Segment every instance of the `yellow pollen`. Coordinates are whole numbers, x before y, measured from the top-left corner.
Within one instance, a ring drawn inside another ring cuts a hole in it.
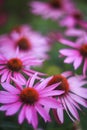
[[[16,71],[17,72],[21,70],[22,68],[22,61],[20,59],[16,58],[13,58],[9,60],[7,64],[7,67],[12,71]]]
[[[34,103],[38,101],[39,97],[39,95],[37,91],[33,88],[24,88],[21,93],[20,96],[21,101],[27,104],[33,105]]]

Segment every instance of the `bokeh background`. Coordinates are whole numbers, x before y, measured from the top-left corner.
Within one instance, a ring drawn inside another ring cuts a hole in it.
[[[33,0],[0,0],[0,35],[7,33],[8,33],[15,27],[23,24],[27,24],[32,27],[32,29],[41,33],[46,36],[53,32],[57,32],[63,33],[65,29],[65,28],[60,27],[56,21],[52,21],[51,19],[44,20],[41,16],[36,16],[30,12],[29,3]],[[67,70],[71,70],[74,71],[73,66],[71,65],[64,64],[62,59],[58,57],[58,51],[59,49],[65,47],[56,41],[54,41],[51,49],[49,53],[48,53],[50,58],[46,61],[44,62],[43,66],[39,68],[34,68],[37,70],[41,72],[47,73],[49,75],[57,74]],[[50,123],[43,123],[45,122],[41,119],[39,119],[39,128],[43,129],[44,130],[87,130],[87,109],[83,108],[82,107],[83,112],[78,114],[80,114],[81,121],[73,123],[65,113],[65,119],[64,124],[58,124],[54,119],[54,117],[52,117],[52,122]],[[16,115],[12,117],[6,117],[4,113],[2,112],[0,112],[0,130],[11,130],[9,129],[16,130],[33,130],[33,129],[26,121],[21,125],[18,124],[17,119],[17,115]],[[85,20],[87,20],[87,0],[74,0],[75,3],[78,9],[82,10],[81,11],[84,15]],[[81,68],[74,72],[80,74],[81,72]],[[46,0],[39,0],[42,1],[48,1]]]

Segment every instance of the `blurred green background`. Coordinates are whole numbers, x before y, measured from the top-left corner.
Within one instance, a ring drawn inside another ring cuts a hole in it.
[[[25,24],[27,24],[31,26],[33,30],[41,32],[42,34],[46,36],[47,35],[51,32],[56,32],[54,31],[62,32],[63,34],[64,28],[59,27],[58,23],[51,20],[52,19],[45,20],[40,17],[41,16],[36,16],[32,14],[31,15],[30,9],[27,4],[33,0],[2,0],[4,1],[3,5],[0,6],[0,11],[1,11],[0,15],[3,11],[7,16],[7,18],[5,22],[5,23],[0,25],[0,34],[2,34],[10,32],[12,28],[13,28],[18,25]],[[70,70],[74,71],[73,67],[72,65],[68,65],[63,63],[63,59],[59,58],[58,57],[58,51],[59,49],[65,47],[57,42],[54,42],[52,48],[49,53],[50,59],[44,62],[44,65],[40,68],[34,68],[37,70],[49,74],[47,75],[51,75],[63,72],[64,71]],[[87,130],[87,110],[83,108],[82,107],[83,112],[82,113],[78,113],[80,114],[81,120],[79,123],[77,121],[75,124],[71,122],[71,121],[65,112],[65,120],[63,125],[58,125],[52,116],[52,122],[50,123],[44,123],[44,122],[41,118],[39,124],[39,128],[43,128],[43,130]],[[4,113],[2,112],[0,112],[0,130],[11,130],[9,129],[16,130],[32,130],[32,126],[28,125],[26,121],[21,125],[18,124],[17,119],[17,115],[16,115],[12,117],[6,117]],[[84,15],[86,20],[87,20],[87,0],[74,0],[74,1],[76,4],[78,9],[80,9]],[[79,69],[74,73],[81,74],[81,69]],[[48,0],[44,0],[42,1],[46,1]]]

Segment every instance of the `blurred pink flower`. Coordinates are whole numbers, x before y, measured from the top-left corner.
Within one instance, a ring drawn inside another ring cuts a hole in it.
[[[67,12],[69,13],[64,16],[66,17],[63,17],[60,21],[60,25],[63,26],[70,28],[74,27],[79,25],[80,27],[82,22],[83,24],[83,17],[82,13],[78,10],[72,10],[71,12]]]
[[[21,84],[24,84],[26,81],[23,75],[24,74],[28,76],[34,75],[32,74],[36,72],[35,71],[30,69],[31,67],[38,66],[42,64],[42,60],[38,60],[38,59],[30,55],[28,56],[29,55],[23,56],[25,55],[19,55],[19,52],[17,48],[16,53],[10,54],[10,51],[7,56],[5,56],[1,54],[0,55],[0,70],[1,80],[0,78],[1,82],[7,81],[10,82],[12,76],[13,77],[16,79],[17,79],[21,80]]]
[[[63,123],[64,121],[64,109],[68,115],[71,119],[72,121],[79,120],[79,117],[78,110],[81,110],[80,105],[85,106],[83,107],[87,107],[87,101],[84,99],[87,99],[87,88],[81,87],[86,84],[87,84],[87,81],[83,79],[85,78],[82,76],[77,76],[79,75],[72,76],[72,72],[68,71],[65,72],[61,73],[63,74],[54,75],[51,79],[50,81],[49,79],[47,86],[50,85],[52,85],[56,83],[60,82],[60,85],[56,88],[54,89],[59,90],[65,91],[64,92],[64,93],[60,95],[59,94],[57,101],[58,99],[59,103],[60,101],[63,107],[61,110],[61,108],[53,109],[53,112],[56,119],[58,123]]]
[[[67,64],[73,63],[74,69],[80,68],[78,67],[81,66],[83,62],[83,74],[86,75],[87,67],[87,34],[84,33],[84,36],[83,36],[79,38],[74,42],[64,39],[61,39],[59,40],[60,42],[61,43],[68,46],[70,48],[64,49],[60,49],[59,52],[63,57],[66,56],[65,61],[64,59],[64,63],[69,63]]]
[[[67,11],[71,10],[73,7],[73,2],[72,4],[71,0],[50,0],[50,2],[46,2],[34,1],[30,3],[29,2],[29,6],[31,6],[32,7],[31,12],[37,15],[41,15],[44,19],[52,18],[50,19],[56,20],[60,18],[64,15],[65,15]]]
[[[34,31],[29,27],[26,25],[21,25],[23,26],[15,27],[11,32],[11,33],[5,36],[1,37],[0,42],[1,46],[0,51],[1,53],[5,53],[7,54],[9,50],[13,52],[15,52],[16,48],[19,47],[19,52],[24,54],[33,55],[35,57],[36,55],[36,58],[43,59],[44,59],[44,60],[48,58],[47,52],[48,52],[49,49],[50,51],[50,46],[48,44],[47,38],[43,36],[39,33]]]
[[[19,89],[17,86],[17,88],[10,84],[5,82],[6,83],[2,83],[2,86],[5,90],[6,91],[2,90],[0,92],[0,103],[1,103],[4,105],[0,106],[0,108],[1,111],[6,111],[6,115],[9,116],[11,116],[18,112],[20,110],[19,114],[18,119],[19,124],[23,123],[24,119],[27,119],[28,123],[32,125],[35,128],[37,128],[38,122],[38,115],[36,114],[40,113],[38,114],[43,118],[45,122],[50,121],[51,121],[49,113],[48,113],[44,107],[46,106],[47,107],[50,109],[53,108],[61,107],[60,103],[59,103],[51,96],[59,95],[63,93],[63,91],[59,90],[54,90],[59,83],[46,87],[46,82],[50,79],[48,78],[43,81],[44,82],[39,82],[35,84],[34,83],[37,76],[37,73],[35,73],[32,77],[28,79],[27,83],[23,86],[20,85],[22,81],[18,80],[19,84],[18,83]],[[21,107],[21,111],[20,109]]]

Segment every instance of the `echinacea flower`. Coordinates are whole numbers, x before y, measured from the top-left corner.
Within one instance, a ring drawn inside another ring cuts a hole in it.
[[[48,58],[47,52],[50,50],[50,46],[48,44],[47,38],[43,36],[39,33],[34,31],[29,27],[27,25],[23,26],[24,25],[17,27],[16,27],[5,37],[4,35],[2,39],[1,37],[0,44],[3,46],[0,48],[0,52],[2,53],[6,53],[7,54],[10,49],[11,52],[15,52],[16,48],[19,47],[19,52],[24,54],[33,55],[35,58],[35,56],[40,59],[41,58],[45,59],[44,60]]]
[[[63,26],[70,28],[77,27],[78,26],[86,28],[85,27],[87,28],[87,24],[84,20],[84,18],[81,12],[80,11],[75,9],[76,10],[72,10],[72,11],[67,13],[65,16],[66,17],[64,17],[59,21],[60,25],[60,26],[65,27]]]
[[[29,2],[29,6],[33,7],[31,8],[31,12],[37,15],[41,15],[42,17],[46,19],[50,18],[54,20],[60,19],[65,13],[66,15],[66,12],[70,10],[72,8],[72,4],[71,1],[67,0],[49,0],[51,1],[47,2],[34,1],[30,3]]]
[[[19,83],[14,85],[20,86],[18,87],[14,86],[6,82],[1,84],[3,85],[1,86],[5,89],[0,91],[0,103],[3,105],[0,108],[1,111],[6,111],[6,116],[11,116],[18,112],[19,110],[18,120],[19,124],[22,124],[25,118],[26,120],[27,118],[28,123],[32,125],[35,129],[37,127],[38,123],[38,115],[36,114],[40,113],[38,114],[43,118],[45,122],[50,121],[51,121],[50,116],[46,109],[45,110],[45,106],[51,109],[52,108],[62,107],[61,106],[61,104],[55,100],[52,96],[59,95],[63,93],[63,91],[59,90],[54,90],[59,83],[46,87],[46,83],[50,78],[43,80],[43,82],[40,82],[34,83],[37,76],[37,73],[36,73],[30,78],[29,78],[26,84],[22,86],[20,85],[21,81],[20,80],[14,83]]]
[[[68,46],[69,48],[64,49],[60,49],[59,52],[63,57],[66,57],[64,61],[64,63],[71,64],[72,62],[75,70],[81,66],[83,62],[83,74],[86,75],[87,65],[87,36],[85,33],[85,35],[79,38],[74,42],[64,39],[61,39],[59,40],[60,42],[61,43]]]
[[[1,76],[0,78],[1,82],[5,82],[6,81],[10,82],[12,76],[13,77],[17,79],[21,80],[22,85],[24,82],[25,84],[25,81],[24,74],[28,76],[31,76],[34,72],[35,74],[35,71],[30,69],[30,68],[35,66],[40,65],[42,64],[42,60],[38,60],[37,58],[30,55],[31,56],[25,55],[27,56],[23,55],[19,55],[19,52],[17,48],[15,55],[14,53],[10,54],[10,51],[7,56],[5,56],[1,54],[0,55],[0,76]]]
[[[72,77],[72,73],[70,71],[66,71],[66,72],[61,73],[63,74],[54,75],[49,81],[47,85],[47,86],[52,85],[56,83],[60,82],[62,83],[58,86],[59,87],[54,89],[59,90],[65,91],[64,92],[64,93],[58,96],[56,97],[58,97],[58,101],[60,101],[63,107],[63,109],[58,108],[53,110],[54,115],[56,118],[58,122],[59,123],[63,123],[64,121],[64,109],[68,115],[71,119],[72,121],[79,120],[79,117],[78,110],[81,110],[80,104],[81,105],[87,108],[87,100],[86,102],[87,96],[87,88],[82,87],[87,84],[87,81],[83,79],[85,78],[82,76],[77,75],[73,76]]]

